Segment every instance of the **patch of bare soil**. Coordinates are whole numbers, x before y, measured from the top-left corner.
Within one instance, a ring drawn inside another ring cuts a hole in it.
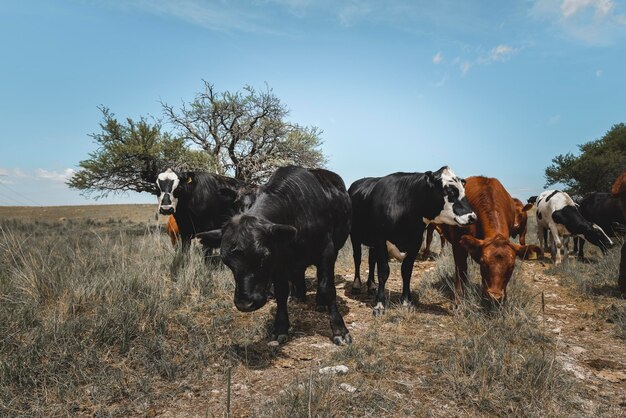
[[[598,313],[615,303],[615,298],[599,296],[592,299],[580,294],[575,288],[562,285],[562,279],[556,276],[547,275],[545,271],[549,266],[544,264],[529,264],[526,278],[531,286],[544,294],[544,307],[543,322],[545,327],[556,336],[559,346],[559,359],[565,369],[569,371],[587,389],[586,398],[621,407],[622,413],[626,414],[626,343],[615,335],[614,325],[603,319]]]

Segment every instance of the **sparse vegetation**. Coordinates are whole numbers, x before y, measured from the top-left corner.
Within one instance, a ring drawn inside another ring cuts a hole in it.
[[[175,253],[165,235],[145,224],[104,218],[49,222],[0,221],[0,416],[64,415],[225,415],[228,369],[232,370],[231,407],[232,416],[397,416],[510,415],[523,416],[579,414],[615,415],[619,410],[619,398],[599,397],[567,369],[563,356],[567,345],[554,331],[547,312],[556,308],[552,299],[542,313],[541,291],[531,284],[546,277],[595,302],[610,297],[610,303],[597,304],[585,327],[606,324],[618,347],[625,335],[626,305],[602,287],[615,284],[605,277],[617,261],[615,253],[591,265],[570,260],[570,264],[559,269],[541,267],[541,262],[518,262],[505,306],[487,310],[480,301],[478,267],[470,262],[471,286],[462,305],[453,307],[451,281],[454,268],[449,248],[434,262],[418,262],[412,285],[417,305],[413,312],[399,306],[399,263],[392,263],[387,315],[372,317],[369,295],[351,296],[352,256],[348,244],[341,252],[337,263],[339,306],[356,341],[350,346],[334,347],[329,340],[326,313],[315,312],[312,294],[306,305],[290,303],[290,317],[293,326],[288,344],[278,348],[267,347],[267,334],[272,325],[274,303],[252,314],[237,312],[232,303],[233,282],[229,270],[219,266],[206,267],[198,250],[171,275],[170,269]],[[321,366],[346,365],[350,371],[343,375],[320,375]],[[618,367],[594,354],[591,364]],[[309,291],[315,288],[314,269],[306,272]]]

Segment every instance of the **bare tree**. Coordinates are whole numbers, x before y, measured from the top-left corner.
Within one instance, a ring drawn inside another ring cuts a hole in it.
[[[289,111],[269,87],[260,92],[249,86],[245,86],[242,92],[217,92],[213,85],[204,81],[204,91],[198,94],[193,102],[188,104],[183,103],[179,110],[168,104],[162,104],[166,117],[177,131],[177,135],[194,144],[214,157],[219,163],[222,174],[227,174],[249,182],[259,182],[265,180],[276,167],[289,164],[294,164],[306,167],[320,167],[325,165],[326,160],[320,149],[321,141],[321,130],[315,127],[303,127],[286,121]]]

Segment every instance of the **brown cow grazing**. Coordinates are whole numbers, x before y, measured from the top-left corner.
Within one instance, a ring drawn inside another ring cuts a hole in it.
[[[518,198],[513,198],[513,202],[516,210],[515,217],[515,221],[513,226],[510,231],[511,235],[511,238],[516,238],[519,234],[519,241],[521,245],[526,245],[525,240],[527,229],[527,222],[528,216],[527,211],[533,207],[533,203],[528,203],[525,205]]]
[[[612,186],[611,193],[613,196],[619,199],[626,219],[626,172],[623,173],[617,178]],[[622,245],[619,272],[618,283],[618,287],[621,293],[626,294],[626,242]]]
[[[171,242],[174,247],[181,241],[181,237],[179,229],[174,216],[170,215],[167,222],[166,227],[166,232],[170,238]]]
[[[467,271],[467,255],[469,254],[480,266],[483,288],[483,296],[489,299],[503,302],[506,297],[506,288],[514,269],[516,257],[524,258],[532,252],[542,256],[544,252],[536,245],[521,245],[511,242],[509,238],[516,219],[516,208],[510,195],[497,179],[479,176],[466,178],[465,192],[468,201],[478,218],[478,222],[468,227],[461,227],[442,225],[445,236],[452,245],[456,268],[455,281],[455,297],[458,303],[463,294],[463,287],[468,282]]]

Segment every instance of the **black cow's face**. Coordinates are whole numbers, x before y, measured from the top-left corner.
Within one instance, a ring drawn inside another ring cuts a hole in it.
[[[443,206],[440,212],[432,219],[427,219],[427,221],[436,223],[460,226],[465,226],[476,222],[476,216],[469,204],[465,196],[465,187],[464,189],[465,180],[457,177],[453,171],[447,167],[443,167],[431,176],[436,190],[443,200]]]
[[[256,310],[264,306],[267,301],[274,265],[274,259],[281,246],[289,245],[295,236],[296,229],[290,226],[276,224],[251,216],[243,216],[234,217],[223,229],[221,245],[221,255],[224,262],[232,271],[236,282],[234,301],[238,310],[247,312]]]
[[[592,224],[593,228],[584,234],[584,238],[591,243],[597,246],[604,252],[608,249],[614,246],[613,242],[606,234],[601,227],[595,224]]]
[[[156,183],[159,190],[158,203],[158,209],[160,214],[169,215],[175,213],[178,200],[174,195],[174,192],[180,184],[180,180],[177,174],[169,168],[166,171],[159,174]]]

